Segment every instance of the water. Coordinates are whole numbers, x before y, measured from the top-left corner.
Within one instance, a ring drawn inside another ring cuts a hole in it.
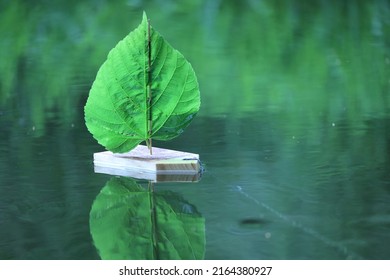
[[[290,5],[273,4],[265,2],[245,1],[238,6],[230,1],[204,1],[197,4],[172,2],[162,5],[155,1],[148,5],[135,1],[97,8],[93,17],[87,12],[88,1],[74,6],[64,2],[60,8],[44,5],[39,9],[33,9],[18,1],[8,4],[3,1],[0,13],[1,55],[4,59],[0,71],[0,259],[100,259],[102,255],[93,239],[90,222],[91,210],[99,195],[112,176],[93,173],[92,153],[103,150],[84,127],[83,109],[90,85],[108,50],[141,20],[142,10],[146,10],[155,28],[190,60],[199,78],[202,98],[201,111],[182,136],[170,142],[154,142],[156,146],[197,153],[205,166],[205,172],[198,183],[167,183],[154,185],[157,193],[169,191],[182,198],[183,213],[198,212],[204,220],[205,236],[204,259],[390,259],[390,253],[390,174],[389,154],[390,144],[390,102],[389,5],[382,1],[363,2],[352,7],[337,0],[331,6],[321,2],[309,8],[297,0]],[[104,39],[98,47],[94,41],[97,33]],[[68,19],[66,24],[56,25],[56,18]],[[38,17],[42,11],[47,11],[48,17]],[[115,20],[104,17],[116,13]],[[48,33],[48,25],[57,27]]]

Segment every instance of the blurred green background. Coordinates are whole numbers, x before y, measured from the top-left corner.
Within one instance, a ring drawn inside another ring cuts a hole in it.
[[[206,219],[206,258],[225,258],[248,259],[256,258],[291,259],[390,258],[390,248],[387,241],[390,236],[390,164],[390,2],[385,0],[353,1],[188,0],[48,1],[0,0],[0,241],[0,259],[41,258],[96,258],[88,230],[88,212],[96,195],[109,177],[94,174],[91,167],[92,153],[101,150],[84,125],[83,108],[96,73],[111,48],[140,23],[143,11],[147,12],[153,27],[191,62],[199,80],[202,102],[199,115],[183,135],[174,141],[157,145],[199,153],[208,171],[196,186],[180,185],[179,192],[197,206]],[[253,217],[260,229],[246,228],[238,221]]]
[[[176,48],[182,52],[193,65],[199,77],[203,100],[201,116],[231,113],[235,115],[262,110],[285,114],[291,123],[296,123],[303,119],[315,122],[319,120],[358,122],[370,117],[387,115],[389,107],[390,68],[389,31],[389,1],[282,1],[230,0],[143,1],[139,0],[117,1],[1,1],[0,8],[1,59],[0,72],[0,102],[3,111],[12,110],[12,114],[40,128],[47,117],[54,113],[65,121],[71,122],[80,111],[99,66],[103,63],[109,50],[140,23],[143,10],[147,11],[154,27]]]

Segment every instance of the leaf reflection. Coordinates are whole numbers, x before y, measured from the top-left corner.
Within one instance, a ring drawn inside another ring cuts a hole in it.
[[[145,188],[132,179],[120,177],[114,177],[109,180],[95,199],[90,212],[90,232],[101,259],[203,259],[205,250],[205,220],[197,211],[195,206],[191,205],[176,193],[168,191],[155,192],[151,189]]]

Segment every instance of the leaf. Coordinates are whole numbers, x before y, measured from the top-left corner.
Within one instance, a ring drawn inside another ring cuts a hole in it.
[[[150,192],[129,178],[120,178],[114,177],[104,187],[93,203],[90,214],[90,230],[95,245],[102,259],[203,259],[205,250],[205,222],[203,217],[197,212],[195,208],[174,192]],[[152,205],[155,205],[155,211],[153,211]],[[156,214],[154,219],[152,213]]]
[[[120,153],[129,151],[143,141],[150,143],[151,139],[164,140],[169,140],[181,134],[191,121],[198,111],[200,106],[200,95],[196,75],[190,63],[176,50],[171,47],[149,24],[145,12],[141,24],[121,41],[109,53],[107,59],[101,67],[91,88],[85,108],[85,119],[87,128],[98,142],[109,150]]]

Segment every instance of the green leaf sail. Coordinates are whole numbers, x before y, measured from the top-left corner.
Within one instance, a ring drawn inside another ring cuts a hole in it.
[[[171,47],[149,24],[145,12],[140,25],[115,46],[108,55],[107,59],[100,68],[90,91],[85,108],[85,119],[87,127],[97,141],[107,149],[119,153],[129,151],[143,141],[149,143],[150,139],[169,140],[181,134],[191,121],[198,111],[200,106],[200,96],[198,83],[194,70],[188,61],[176,50]]]

